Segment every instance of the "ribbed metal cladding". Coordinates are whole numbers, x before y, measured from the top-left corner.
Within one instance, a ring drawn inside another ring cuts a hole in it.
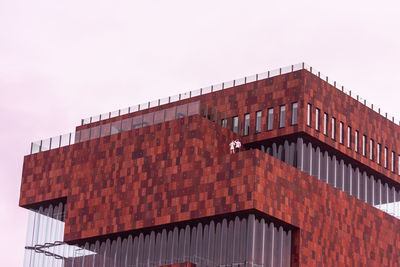
[[[260,149],[268,154],[281,160],[316,178],[329,184],[345,192],[400,219],[400,187],[389,186],[382,178],[368,173],[365,171],[361,170],[359,166],[355,166],[344,159],[340,159],[337,155],[325,151],[320,147],[300,137],[295,140],[284,140],[261,146]]]
[[[279,266],[283,267],[290,266],[291,254],[291,230],[285,230],[281,227],[262,218],[258,218],[253,214],[240,218],[224,219],[218,222],[213,220],[206,222],[200,222],[194,226],[177,227],[148,232],[144,234],[132,235],[123,238],[119,237],[113,240],[97,241],[93,243],[87,243],[81,248],[84,253],[90,251],[96,254],[76,256],[65,261],[65,266],[83,267],[90,266],[158,266],[186,262],[191,262],[199,266]]]

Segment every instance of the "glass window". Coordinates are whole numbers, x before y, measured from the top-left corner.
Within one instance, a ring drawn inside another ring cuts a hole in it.
[[[369,156],[370,160],[374,160],[374,140],[372,139],[370,139],[370,143],[369,150],[370,150],[369,152]]]
[[[307,104],[307,125],[310,126],[311,126],[311,104]]]
[[[248,135],[249,133],[250,118],[250,114],[245,114],[244,117],[244,135]]]
[[[344,126],[343,122],[340,122],[339,125],[340,126],[339,129],[339,140],[342,145],[344,142]]]
[[[225,128],[227,128],[227,119],[222,119],[221,122],[221,126]]]
[[[358,150],[359,144],[359,132],[357,131],[355,131],[355,151],[358,152],[359,148]]]
[[[347,128],[347,147],[350,148],[351,148],[351,128],[349,125]]]
[[[315,110],[315,128],[318,132],[320,129],[320,111],[317,107]]]
[[[267,130],[272,130],[273,128],[273,108],[269,108],[268,110],[267,125]]]
[[[367,145],[366,143],[367,137],[364,135],[363,134],[362,141],[362,155],[365,156],[366,156],[366,145]]]
[[[381,164],[381,144],[378,143],[377,146],[377,163],[380,164]]]
[[[239,124],[238,120],[238,116],[234,116],[236,117],[233,117],[233,132],[238,133],[238,128]]]
[[[336,135],[336,120],[333,116],[332,119],[332,123],[331,127],[332,125],[331,129],[332,127],[331,135],[332,139],[334,139],[335,141]]]
[[[395,172],[395,153],[393,150],[391,153],[391,171],[394,172]]]
[[[324,113],[324,122],[323,120],[324,128],[323,132],[326,136],[327,135],[328,129],[328,114],[326,113]]]
[[[292,106],[292,119],[291,123],[292,125],[296,125],[297,124],[297,120],[298,114],[297,116],[298,110],[298,103],[296,102],[297,103],[293,103]]]
[[[400,175],[400,155],[398,155],[398,175]]]
[[[389,148],[385,147],[384,152],[384,167],[387,168],[388,166],[388,161],[387,163],[388,159],[388,149]]]
[[[279,126],[280,128],[285,127],[285,105],[281,106],[280,107],[279,122]]]
[[[256,133],[262,132],[261,131],[261,121],[262,113],[261,111],[257,111],[256,114],[256,130],[255,128]]]

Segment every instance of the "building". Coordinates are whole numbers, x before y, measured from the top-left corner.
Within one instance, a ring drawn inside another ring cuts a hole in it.
[[[20,202],[20,206],[30,210],[25,259],[25,266],[326,266],[400,266],[400,127],[391,118],[366,102],[303,63],[209,87],[82,120],[75,132],[32,143],[31,153],[24,158]],[[238,138],[244,144],[240,152],[230,155],[228,144]]]

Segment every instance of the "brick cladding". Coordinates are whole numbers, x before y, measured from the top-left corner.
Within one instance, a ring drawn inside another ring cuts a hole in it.
[[[304,132],[355,160],[395,181],[400,183],[397,160],[400,153],[400,127],[318,77],[305,70],[294,72],[246,84],[185,100],[99,122],[77,127],[77,130],[112,121],[189,102],[197,100],[201,100],[203,104],[208,104],[223,113],[228,117],[238,116],[242,123],[244,114],[250,113],[250,135],[242,138],[243,144],[269,139],[300,132]],[[372,137],[374,141],[374,153],[376,159],[376,144],[381,143],[381,162],[383,162],[383,149],[388,146],[388,167],[391,163],[391,151],[396,152],[396,173],[391,172],[388,168],[383,168],[383,163],[379,164],[368,159],[369,151],[369,141]],[[291,103],[299,102],[298,125],[291,125],[291,105]],[[274,108],[274,125],[273,130],[267,131],[267,108]],[[256,111],[262,111],[262,132],[255,134],[255,115]],[[285,127],[279,129],[279,109],[280,105],[286,105]],[[361,142],[364,133],[367,137],[367,157],[361,156]],[[307,103],[312,104],[312,114],[311,127],[306,125],[307,111]],[[315,130],[315,107],[320,108],[320,131]],[[331,139],[331,117],[336,117],[336,140]],[[339,143],[339,121],[344,122],[344,144]],[[327,135],[322,134],[324,112],[329,115]],[[347,148],[347,126],[351,126],[352,132],[352,143],[351,148]],[[355,152],[354,147],[355,140],[354,135],[355,130],[359,131],[359,152]]]
[[[399,220],[276,159],[257,150],[244,151],[234,155],[226,155],[228,141],[235,137],[232,132],[196,115],[190,117],[114,135],[32,155],[25,156],[21,189],[20,205],[27,207],[36,203],[62,197],[67,197],[65,240],[71,242],[85,238],[244,210],[255,209],[298,228],[298,235],[294,235],[294,245],[299,254],[293,258],[293,265],[316,266],[382,266],[399,265],[400,249],[400,225]],[[333,94],[341,94],[305,71],[301,71],[203,96],[202,100],[211,104],[229,116],[252,113],[251,129],[255,128],[253,112],[275,106],[275,114],[279,105],[299,101],[299,124],[275,130],[243,138],[246,143],[296,132],[306,132],[333,147],[384,173],[389,177],[398,180],[397,176],[380,169],[372,163],[317,132],[305,125],[305,106],[308,102],[330,115],[336,114],[337,122],[342,121],[351,125],[353,130],[360,126],[360,137],[364,132],[379,141],[372,129],[382,129],[382,138],[388,138],[388,147],[398,147],[390,130],[398,134],[398,128],[379,116],[363,121],[355,118],[371,111],[361,107],[351,108],[354,103],[343,95],[341,101]],[[331,96],[321,93],[322,86],[327,92],[331,89]],[[286,126],[290,121],[290,116],[286,116]],[[310,96],[301,95],[304,89]],[[304,83],[308,89],[303,88]]]
[[[65,235],[66,240],[73,240],[135,229],[242,210],[256,209],[285,222],[299,228],[299,257],[295,263],[306,266],[313,265],[349,266],[358,265],[385,266],[394,264],[400,255],[400,223],[397,219],[282,162],[258,150],[251,150],[232,155],[222,155],[201,166],[197,166],[197,170],[185,176],[185,165],[191,170],[196,163],[188,164],[183,163],[181,174],[177,172],[160,177],[132,177],[132,182],[128,184],[129,176],[125,177],[126,192],[117,183],[124,178],[112,178],[107,181],[115,181],[113,186],[104,187],[93,181],[93,189],[87,181],[75,182],[78,178],[70,177],[72,186],[69,190]],[[114,153],[106,153],[104,162],[113,161]],[[124,166],[123,161],[114,171],[109,167],[109,172],[116,173]]]

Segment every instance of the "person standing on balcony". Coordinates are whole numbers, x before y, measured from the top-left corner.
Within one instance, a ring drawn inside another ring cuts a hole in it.
[[[229,145],[230,147],[230,154],[234,154],[235,152],[235,147],[236,143],[233,139]]]
[[[241,143],[239,139],[238,138],[235,142],[236,153],[239,152],[239,151],[241,147]]]

